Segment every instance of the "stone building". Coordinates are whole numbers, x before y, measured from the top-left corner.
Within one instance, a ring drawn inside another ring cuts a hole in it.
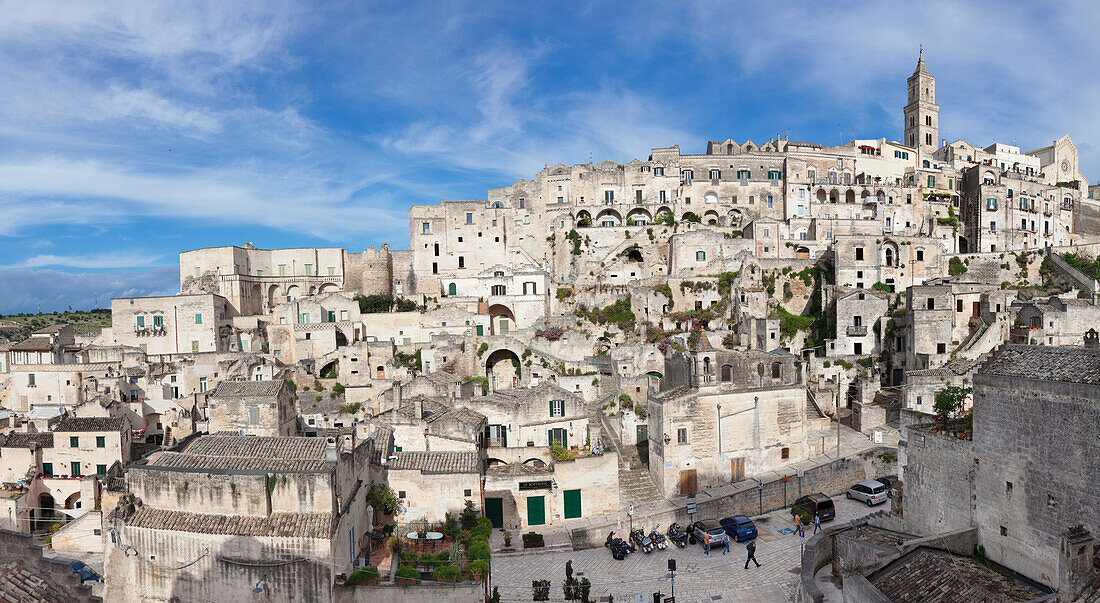
[[[1070,297],[1052,296],[1048,298],[1040,298],[1014,303],[1015,316],[1010,336],[1012,343],[1055,346],[1077,346],[1082,344],[1086,331],[1100,324],[1100,308],[1086,300]]]
[[[884,322],[889,319],[887,315],[889,302],[883,293],[862,289],[857,289],[837,296],[836,302],[836,326],[837,338],[827,344],[827,356],[864,355],[877,355],[882,352]]]
[[[133,298],[118,298],[112,300],[112,326],[109,333],[105,331],[101,337],[107,345],[127,346],[138,348],[149,355],[207,352],[224,352],[229,351],[232,331],[230,323],[234,310],[225,297],[213,294],[195,294],[157,297]]]
[[[1100,492],[1093,480],[1081,480],[1078,476],[1097,474],[1100,454],[1094,427],[1100,423],[1100,350],[1094,349],[1004,344],[979,369],[974,379],[973,439],[943,433],[928,425],[907,428],[905,449],[905,519],[911,530],[922,536],[975,526],[986,557],[1057,591],[1060,600],[1072,601],[1095,574],[1088,561],[1092,557],[1091,536],[1100,530],[1095,520]]]
[[[697,352],[694,359],[679,354],[670,356],[659,394],[650,397],[648,407],[649,466],[655,482],[665,496],[688,495],[696,490],[740,481],[821,453],[812,434],[828,427],[828,420],[814,408],[808,399],[796,357],[787,354],[714,352]]]
[[[258,381],[223,381],[208,394],[207,401],[207,414],[210,432],[238,432],[242,435],[275,436],[290,436],[298,433],[298,423],[293,394],[284,379]]]
[[[331,601],[337,573],[351,573],[365,545],[364,535],[372,529],[373,514],[364,497],[372,475],[373,440],[361,440],[353,450],[330,447],[321,438],[209,435],[197,438],[180,448],[156,453],[144,463],[128,467],[124,479],[129,496],[103,520],[107,539],[105,599],[117,601],[163,600],[196,601],[221,600],[266,583],[269,601]]]

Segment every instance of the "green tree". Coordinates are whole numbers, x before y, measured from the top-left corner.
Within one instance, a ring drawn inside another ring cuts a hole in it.
[[[934,410],[941,419],[945,421],[955,417],[961,412],[965,398],[973,390],[964,387],[952,385],[948,386],[936,393],[934,404]]]

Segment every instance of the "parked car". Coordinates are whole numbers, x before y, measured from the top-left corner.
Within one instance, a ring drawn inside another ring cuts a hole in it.
[[[744,515],[735,515],[735,516],[724,518],[719,523],[731,537],[737,542],[755,539],[758,535],[757,529],[753,521],[748,517]]]
[[[834,519],[836,514],[834,504],[831,498],[820,492],[800,497],[794,505],[812,517],[816,512],[822,522]]]
[[[705,540],[709,540],[711,547],[722,545],[723,541],[723,537],[726,531],[718,522],[710,520],[696,521],[690,527],[689,532],[692,544],[696,542],[701,543]]]
[[[846,494],[847,498],[866,502],[868,506],[872,506],[888,501],[888,490],[886,486],[879,482],[874,480],[865,480],[849,488]]]
[[[893,490],[897,488],[899,483],[898,476],[894,475],[883,476],[874,480],[881,483],[886,486],[887,490],[887,495],[891,497]]]

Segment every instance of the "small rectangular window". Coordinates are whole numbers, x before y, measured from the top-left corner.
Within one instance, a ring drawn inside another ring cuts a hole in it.
[[[564,417],[565,413],[564,404],[565,406],[564,400],[550,400],[550,417]]]
[[[70,447],[73,448],[78,448],[79,446],[79,437],[77,436],[70,436]]]
[[[254,425],[259,424],[259,408],[249,408],[249,417],[250,423]]]
[[[696,254],[696,260],[699,261],[705,261],[706,257],[706,255],[705,251],[697,251]]]
[[[105,448],[105,436],[96,436],[96,447],[99,448]]]
[[[203,320],[202,319],[202,314],[197,312],[194,316],[194,320],[195,324],[202,324]]]
[[[426,234],[430,233],[430,223],[428,222],[423,222],[422,225],[422,234]]]
[[[677,444],[688,444],[688,428],[677,428]]]

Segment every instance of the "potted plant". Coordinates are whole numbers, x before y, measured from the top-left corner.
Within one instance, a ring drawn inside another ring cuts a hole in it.
[[[452,583],[457,582],[460,575],[460,571],[459,568],[453,565],[445,564],[441,564],[436,566],[433,572],[433,578],[436,582],[445,583]]]
[[[535,532],[524,533],[522,537],[524,545],[524,549],[533,548],[539,548],[544,547],[544,542],[543,535]]]
[[[487,561],[480,559],[469,562],[468,571],[472,578],[476,582],[480,582],[483,576],[487,575],[489,571],[489,565]]]
[[[380,575],[379,570],[374,566],[369,566],[357,569],[345,580],[345,586],[355,586],[361,584],[374,585],[378,583]]]
[[[503,533],[503,537],[505,546],[505,548],[511,548],[512,535],[510,531],[505,530]]]
[[[420,575],[415,567],[402,565],[395,573],[396,581],[399,586],[409,586],[418,583],[420,580]]]

